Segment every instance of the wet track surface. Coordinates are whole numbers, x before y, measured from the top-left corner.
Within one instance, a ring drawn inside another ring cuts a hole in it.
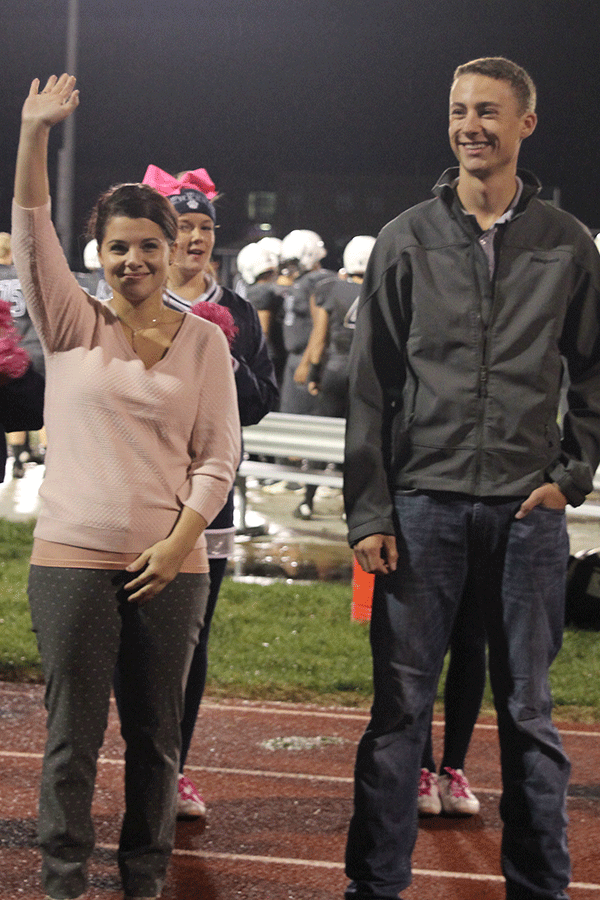
[[[352,774],[356,746],[368,719],[366,711],[232,701],[215,703],[208,699],[201,711],[186,771],[203,792],[209,808],[207,824],[181,821],[163,900],[342,900],[346,880],[343,870],[345,838],[352,807]],[[490,716],[480,718],[468,753],[468,776],[481,804],[481,815],[468,819],[435,818],[421,821],[413,860],[414,884],[403,893],[404,900],[503,900],[504,888],[499,863],[501,825],[498,813],[500,775],[495,722]],[[44,739],[43,687],[0,683],[0,900],[42,900],[36,844],[36,809]],[[317,492],[314,519],[305,522],[292,516],[303,494],[257,486],[248,490],[252,526],[248,534],[237,536],[232,575],[350,580],[351,562],[339,493]],[[600,726],[564,724],[560,728],[573,768],[568,805],[573,873],[571,900],[600,900]],[[123,750],[116,713],[113,707],[99,765],[94,807],[97,847],[90,864],[88,900],[122,900],[115,856],[122,812]],[[27,467],[26,478],[0,486],[0,517],[25,520],[35,514],[43,467]],[[598,497],[588,506],[589,518],[567,518],[572,552],[600,546]],[[438,752],[444,728],[438,720],[434,732]]]
[[[341,900],[346,882],[342,865],[346,832],[352,805],[352,772],[356,744],[368,719],[365,711],[233,701],[215,703],[209,700],[202,708],[186,771],[205,794],[209,810],[207,823],[178,822],[176,847],[163,897],[168,900]],[[468,775],[482,806],[481,815],[468,819],[435,818],[421,821],[414,858],[414,883],[402,896],[407,900],[499,900],[505,895],[499,867],[500,825],[498,806],[500,783],[496,730],[492,716],[479,720],[468,756]],[[44,737],[43,687],[0,683],[0,848],[1,896],[10,900],[41,900],[36,843],[36,805]],[[600,900],[600,726],[563,724],[560,731],[574,766],[568,804],[573,869],[572,900]],[[122,809],[123,751],[116,713],[113,706],[100,762],[94,808],[97,848],[91,860],[89,900],[118,900],[121,896],[115,857]],[[435,726],[436,742],[442,739],[442,725]]]

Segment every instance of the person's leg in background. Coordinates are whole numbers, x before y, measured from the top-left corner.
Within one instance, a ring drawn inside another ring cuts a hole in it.
[[[182,742],[179,772],[177,814],[179,818],[202,818],[206,816],[206,804],[200,792],[192,780],[184,774],[184,769],[197,720],[206,684],[208,664],[208,644],[212,622],[229,556],[233,549],[234,525],[234,493],[232,489],[223,508],[206,530],[207,548],[209,558],[210,582],[207,604],[197,646],[195,648],[185,686],[184,707],[181,724],[181,734]]]
[[[458,611],[450,642],[450,657],[444,692],[445,716],[444,749],[439,774],[439,787],[442,809],[445,815],[467,816],[479,814],[480,803],[473,793],[464,772],[466,756],[481,705],[486,682],[486,637],[480,589],[476,579],[476,585],[468,583]]]
[[[446,815],[473,815],[479,812],[480,804],[472,792],[464,773],[466,755],[478,716],[485,687],[486,673],[486,642],[485,627],[478,589],[473,590],[467,585],[454,624],[450,641],[450,656],[444,691],[445,722],[443,755],[438,777],[434,760],[431,729],[428,735],[422,759],[418,806],[420,816],[436,815],[443,811]]]
[[[345,417],[347,409],[348,380],[347,375],[347,359],[339,357],[329,358],[323,371],[323,375],[315,405],[314,414],[322,416],[341,418]],[[315,496],[317,489],[317,485],[308,484],[305,488],[304,498],[293,512],[294,517],[306,520],[312,520]]]
[[[210,572],[210,586],[204,623],[200,631],[199,640],[194,652],[186,684],[183,715],[181,724],[182,742],[179,771],[178,816],[184,818],[200,818],[206,816],[206,803],[193,781],[184,775],[184,769],[197,720],[206,684],[208,661],[208,646],[211,624],[228,560],[224,558],[213,558],[209,560]]]
[[[27,432],[13,432],[6,435],[10,453],[13,458],[12,478],[20,478],[24,477],[25,471],[24,464],[28,455],[27,446]]]

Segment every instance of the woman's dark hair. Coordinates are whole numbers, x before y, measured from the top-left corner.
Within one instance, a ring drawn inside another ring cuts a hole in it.
[[[178,233],[177,215],[171,203],[155,189],[147,185],[135,183],[115,185],[98,198],[87,224],[86,234],[89,239],[96,239],[100,248],[103,242],[108,222],[117,215],[131,218],[145,218],[151,220],[161,228],[169,244],[174,242]]]

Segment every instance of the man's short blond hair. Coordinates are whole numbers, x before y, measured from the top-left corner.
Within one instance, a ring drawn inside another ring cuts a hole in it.
[[[485,57],[470,61],[458,67],[454,72],[453,83],[461,76],[469,74],[479,74],[494,79],[509,82],[518,101],[521,113],[535,112],[537,95],[535,84],[527,72],[515,63],[503,57]]]

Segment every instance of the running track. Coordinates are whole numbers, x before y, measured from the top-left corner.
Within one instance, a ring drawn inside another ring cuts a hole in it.
[[[188,773],[201,787],[209,803],[209,821],[205,829],[192,822],[179,822],[175,853],[162,900],[341,900],[346,882],[342,864],[346,831],[351,811],[353,761],[356,745],[367,720],[366,712],[281,704],[260,704],[234,701],[204,704],[189,759]],[[465,820],[435,819],[422,821],[414,857],[414,883],[403,895],[404,900],[496,900],[505,897],[499,866],[500,823],[497,810],[500,780],[494,718],[482,718],[476,728],[468,759],[468,777],[482,804],[481,816]],[[0,896],[6,900],[41,900],[35,844],[35,812],[44,735],[41,686],[0,684]],[[564,725],[560,731],[574,767],[569,799],[570,843],[573,861],[572,900],[600,900],[600,726]],[[91,862],[89,900],[121,900],[114,853],[118,838],[122,791],[122,744],[113,707],[100,763],[94,809],[98,847]],[[435,736],[439,746],[443,726],[436,722]]]

